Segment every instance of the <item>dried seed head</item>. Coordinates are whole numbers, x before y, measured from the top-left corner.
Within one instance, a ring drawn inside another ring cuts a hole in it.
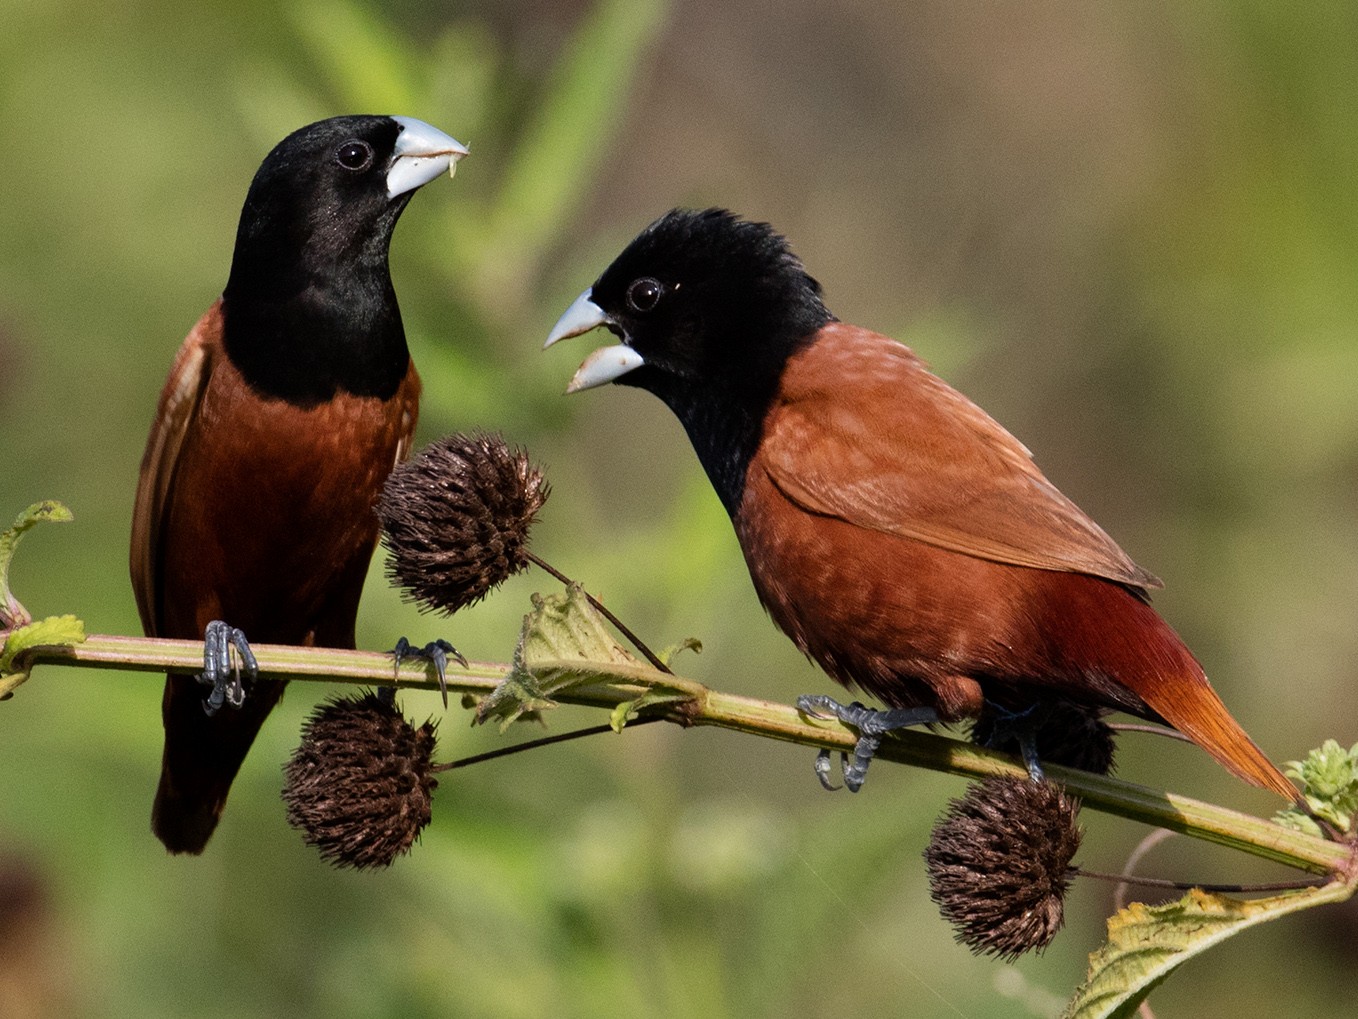
[[[390,556],[387,570],[390,581],[423,607],[451,613],[484,597],[489,591],[528,565],[529,529],[550,492],[548,484],[523,450],[509,447],[499,435],[479,434],[449,436],[430,444],[405,464],[398,465],[388,478],[377,506]]]
[[[976,953],[1012,959],[1029,950],[1046,948],[1063,923],[1063,897],[1070,883],[1069,866],[1083,836],[1075,821],[1079,803],[1050,783],[1000,777],[972,785],[964,797],[953,801],[935,828],[925,855],[932,897],[959,940]]]
[[[1033,709],[1035,713],[1031,719],[1022,719],[1016,724],[1033,724],[1039,762],[1062,765],[1098,774],[1109,774],[1113,771],[1115,750],[1114,731],[1102,718],[1104,711],[1095,707],[1060,698],[1043,701]],[[1019,746],[1010,726],[998,720],[992,706],[987,702],[981,714],[971,725],[970,739],[981,746],[1018,755]]]
[[[437,784],[430,761],[436,745],[435,724],[429,721],[416,730],[395,707],[369,692],[358,698],[336,698],[318,707],[303,727],[301,743],[286,767],[283,795],[289,823],[301,831],[305,842],[316,847],[323,858],[340,867],[364,868],[389,865],[398,855],[407,852],[431,817],[431,795]]]

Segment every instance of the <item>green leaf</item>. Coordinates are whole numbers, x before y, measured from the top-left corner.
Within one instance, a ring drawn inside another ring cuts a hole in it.
[[[1320,748],[1310,751],[1305,761],[1288,761],[1284,768],[1289,776],[1300,781],[1307,804],[1316,815],[1331,822],[1344,832],[1352,831],[1354,814],[1358,809],[1358,743],[1346,751],[1335,739],[1329,739]],[[1313,819],[1294,807],[1279,812],[1275,820],[1289,827],[1319,834],[1319,827]]]
[[[44,522],[67,522],[73,519],[71,511],[62,503],[52,500],[47,500],[28,507],[16,517],[11,527],[0,533],[0,631],[23,626],[31,621],[31,616],[18,601],[9,589],[8,578],[9,566],[22,535],[32,527]]]
[[[533,595],[534,611],[525,616],[508,677],[478,705],[476,721],[482,723],[495,716],[501,720],[501,732],[528,711],[537,711],[554,706],[552,695],[584,682],[597,682],[607,678],[611,666],[637,667],[642,664],[619,645],[578,584],[572,584],[564,594]]]
[[[609,724],[615,732],[621,733],[626,724],[644,708],[660,705],[681,703],[692,699],[692,693],[677,687],[657,685],[637,698],[621,702],[612,711]],[[683,651],[702,652],[702,642],[692,636],[675,645],[667,646],[657,657],[667,666],[671,666],[675,657]]]
[[[0,699],[5,699],[28,678],[28,671],[23,669],[12,671],[15,660],[22,652],[36,646],[68,646],[83,642],[86,637],[82,621],[72,615],[50,617],[25,625],[11,632],[0,649]]]
[[[1108,920],[1109,942],[1091,955],[1087,979],[1062,1014],[1063,1019],[1121,1019],[1132,1016],[1142,1001],[1183,962],[1241,931],[1290,913],[1326,903],[1344,901],[1353,894],[1353,887],[1343,882],[1333,882],[1328,885],[1264,899],[1240,900],[1193,889],[1181,900],[1152,907],[1139,903],[1132,904]]]
[[[521,635],[521,650],[524,663],[528,668],[550,672],[570,669],[569,662],[577,659],[584,662],[635,665],[639,661],[621,646],[608,628],[604,619],[591,604],[580,585],[572,583],[563,594],[535,595],[533,599],[535,611],[528,618],[530,624]]]
[[[696,654],[701,654],[703,646],[700,640],[694,637],[688,637],[679,643],[665,648],[659,655],[660,660],[668,666],[672,666],[675,658],[684,651],[691,651]]]
[[[702,687],[651,668],[621,646],[580,585],[571,583],[563,594],[533,595],[534,611],[525,617],[508,676],[478,704],[475,721],[479,723],[498,717],[501,731],[526,716],[555,706],[555,697],[568,690],[585,686],[623,685],[627,694],[641,686],[641,692],[614,707],[610,724],[620,732],[630,715],[645,707],[691,700]],[[698,642],[690,640],[681,646],[694,646]]]

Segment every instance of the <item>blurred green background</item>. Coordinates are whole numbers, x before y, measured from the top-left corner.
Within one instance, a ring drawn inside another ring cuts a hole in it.
[[[747,7],[657,0],[289,3],[0,1],[0,520],[43,497],[65,500],[77,521],[31,534],[14,566],[14,588],[35,614],[77,612],[95,633],[138,630],[124,558],[136,472],[156,396],[179,340],[225,283],[240,200],[264,152],[295,126],[341,112],[394,112],[423,118],[472,145],[454,183],[436,182],[416,199],[394,238],[393,274],[426,392],[421,438],[476,426],[499,429],[542,461],[555,490],[534,538],[538,554],[583,580],[657,646],[696,634],[707,647],[683,671],[723,688],[783,699],[831,687],[761,616],[729,526],[677,424],[652,397],[627,389],[559,397],[588,343],[538,352],[554,318],[638,229],[671,206],[720,204],[777,224],[821,281],[838,316],[901,337],[1029,444],[1050,476],[1168,585],[1156,602],[1196,650],[1234,713],[1276,759],[1358,733],[1358,188],[1358,8],[1331,0],[1298,6],[1251,0],[900,4],[799,0]],[[930,823],[960,782],[882,765],[862,796],[824,795],[812,779],[810,750],[663,725],[528,754],[446,776],[421,846],[385,874],[335,873],[283,821],[279,771],[322,687],[295,683],[246,762],[220,830],[202,859],[168,858],[147,828],[160,751],[160,679],[44,669],[0,710],[0,1001],[9,1016],[780,1016],[785,1015],[1050,1016],[1080,978],[1110,908],[1109,888],[1084,882],[1070,894],[1068,927],[1044,956],[1004,967],[958,948],[930,904],[920,855]],[[1344,1014],[1358,995],[1358,911],[1342,907],[1285,920],[1196,959],[1155,996],[1159,1015]],[[446,635],[472,658],[506,660],[530,592],[551,583],[531,574],[452,621],[421,617],[385,588],[375,567],[360,619],[361,647]],[[1124,737],[1120,774],[1263,812],[1276,806],[1190,748]],[[1267,880],[1277,871],[1174,839],[1151,854],[1143,871],[1202,880]],[[1118,870],[1141,830],[1086,814],[1085,866]],[[455,709],[441,725],[444,760],[504,743]],[[564,708],[548,717],[553,732],[596,717]],[[417,720],[439,711],[436,695],[406,696]]]

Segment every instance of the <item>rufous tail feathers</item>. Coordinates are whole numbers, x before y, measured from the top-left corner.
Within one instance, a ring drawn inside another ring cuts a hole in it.
[[[1275,792],[1289,801],[1296,801],[1300,797],[1297,789],[1266,756],[1231,715],[1196,663],[1192,662],[1194,675],[1169,682],[1156,682],[1136,691],[1150,707],[1176,729],[1193,740],[1233,774],[1250,784]]]

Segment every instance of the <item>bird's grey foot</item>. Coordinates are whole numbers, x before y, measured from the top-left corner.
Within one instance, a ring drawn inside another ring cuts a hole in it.
[[[806,716],[824,719],[834,718],[857,729],[860,736],[851,757],[841,752],[841,768],[844,784],[851,792],[857,792],[863,785],[869,765],[886,734],[898,729],[940,721],[937,712],[929,707],[882,710],[868,708],[857,702],[844,705],[825,695],[801,695],[796,702],[798,710]],[[828,790],[838,789],[830,780],[831,766],[831,751],[823,748],[817,756],[815,771],[822,786]]]
[[[204,669],[198,677],[199,682],[212,688],[204,702],[204,711],[211,717],[226,704],[236,710],[245,702],[245,691],[241,676],[242,668],[249,679],[257,679],[258,669],[255,657],[242,631],[220,620],[213,620],[206,625],[204,636]],[[237,651],[237,660],[233,662],[231,656],[232,647]]]
[[[1047,714],[1046,705],[1037,703],[1019,711],[1011,711],[993,702],[988,702],[993,716],[992,732],[986,746],[999,747],[1010,740],[1016,743],[1031,780],[1037,784],[1046,780],[1039,760],[1037,749],[1037,734]]]
[[[448,706],[446,673],[447,663],[450,657],[463,667],[467,667],[468,661],[451,643],[443,639],[438,639],[427,644],[421,648],[416,648],[402,635],[391,652],[394,659],[394,668],[398,668],[402,661],[409,659],[420,659],[432,662],[436,671],[444,707]]]

